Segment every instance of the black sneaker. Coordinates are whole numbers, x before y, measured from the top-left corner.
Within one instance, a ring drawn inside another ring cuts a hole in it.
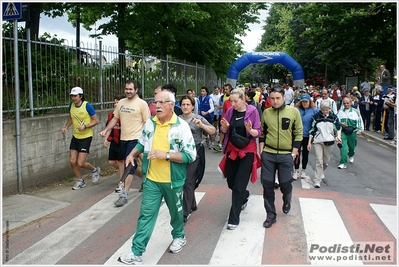
[[[282,209],[284,214],[288,214],[291,208],[291,204],[289,201],[288,203],[284,202]]]
[[[141,183],[141,189],[140,187],[139,192],[143,192],[143,183]]]
[[[263,224],[263,227],[268,228],[269,228],[273,225],[272,224],[276,223],[276,218],[271,218],[267,217],[267,218]]]

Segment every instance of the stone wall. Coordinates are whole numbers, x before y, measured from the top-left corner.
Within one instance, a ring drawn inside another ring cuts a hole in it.
[[[75,177],[69,162],[69,147],[73,132],[72,125],[64,136],[61,131],[67,120],[68,114],[21,119],[21,134],[22,188],[25,189],[50,182],[59,181],[68,177],[70,178]],[[18,192],[17,155],[15,120],[3,121],[2,158],[2,171],[3,193],[9,193]],[[96,166],[104,167],[108,166],[108,149],[103,147],[103,139],[98,133],[104,129],[108,114],[112,110],[97,110],[97,114],[99,119],[99,124],[94,127],[94,134],[87,161]],[[82,169],[82,175],[88,174],[90,170]]]

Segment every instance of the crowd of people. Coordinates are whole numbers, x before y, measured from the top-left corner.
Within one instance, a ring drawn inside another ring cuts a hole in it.
[[[154,98],[147,103],[139,96],[137,83],[126,81],[125,94],[115,96],[113,111],[109,113],[104,129],[100,132],[105,148],[109,149],[109,164],[119,171],[119,180],[115,191],[121,194],[115,204],[116,208],[124,206],[127,202],[134,175],[141,179],[142,200],[136,233],[133,238],[131,251],[118,259],[125,264],[140,264],[155,225],[160,206],[163,200],[169,208],[172,240],[169,250],[174,253],[180,252],[186,243],[184,227],[191,213],[198,210],[195,193],[203,178],[206,166],[206,148],[222,153],[221,161],[218,166],[231,192],[231,205],[226,229],[233,230],[239,226],[241,211],[247,207],[250,193],[247,187],[250,181],[255,184],[260,169],[266,219],[262,225],[269,229],[277,220],[277,211],[275,205],[275,189],[280,188],[283,202],[282,213],[288,214],[291,208],[293,181],[307,178],[307,168],[310,152],[315,151],[315,173],[311,178],[314,188],[320,188],[335,145],[339,146],[340,154],[338,169],[347,169],[347,162],[354,163],[354,159],[358,136],[364,131],[386,132],[385,139],[396,143],[396,89],[391,85],[373,85],[366,79],[359,87],[355,86],[350,91],[341,85],[333,84],[327,88],[305,84],[302,88],[277,85],[271,86],[233,86],[229,83],[221,87],[215,85],[212,92],[203,85],[198,98],[192,89],[186,90],[186,94],[177,99],[177,87],[172,84],[154,86]],[[93,135],[93,127],[99,123],[95,110],[91,104],[84,100],[83,88],[75,87],[71,90],[70,115],[62,131],[63,135],[72,124],[74,131],[70,146],[70,163],[77,179],[73,189],[77,190],[86,186],[79,168],[85,168],[92,171],[92,182],[99,182],[101,170],[86,161]],[[381,76],[382,80],[387,74],[386,69]]]

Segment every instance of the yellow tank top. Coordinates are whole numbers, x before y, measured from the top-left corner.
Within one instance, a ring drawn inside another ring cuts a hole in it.
[[[78,139],[83,139],[94,136],[93,135],[93,128],[87,128],[87,129],[83,131],[79,131],[77,128],[81,125],[86,125],[90,123],[91,122],[91,118],[89,114],[86,109],[86,107],[87,101],[83,101],[83,102],[80,107],[76,107],[72,102],[70,113],[72,119],[74,130],[73,136]]]

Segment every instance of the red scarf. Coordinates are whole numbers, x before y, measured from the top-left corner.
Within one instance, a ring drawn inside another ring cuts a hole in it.
[[[228,152],[231,152],[229,156],[230,159],[234,160],[238,157],[237,156],[241,159],[245,157],[247,152],[248,153],[254,153],[254,159],[251,172],[250,177],[251,182],[254,183],[256,182],[258,178],[257,169],[261,167],[261,161],[259,156],[257,152],[257,148],[256,141],[251,141],[248,145],[247,147],[241,149],[237,148],[230,142],[229,141],[226,148],[226,152],[224,156],[219,164],[219,169],[222,173],[224,178],[226,178],[226,166],[227,156]]]

